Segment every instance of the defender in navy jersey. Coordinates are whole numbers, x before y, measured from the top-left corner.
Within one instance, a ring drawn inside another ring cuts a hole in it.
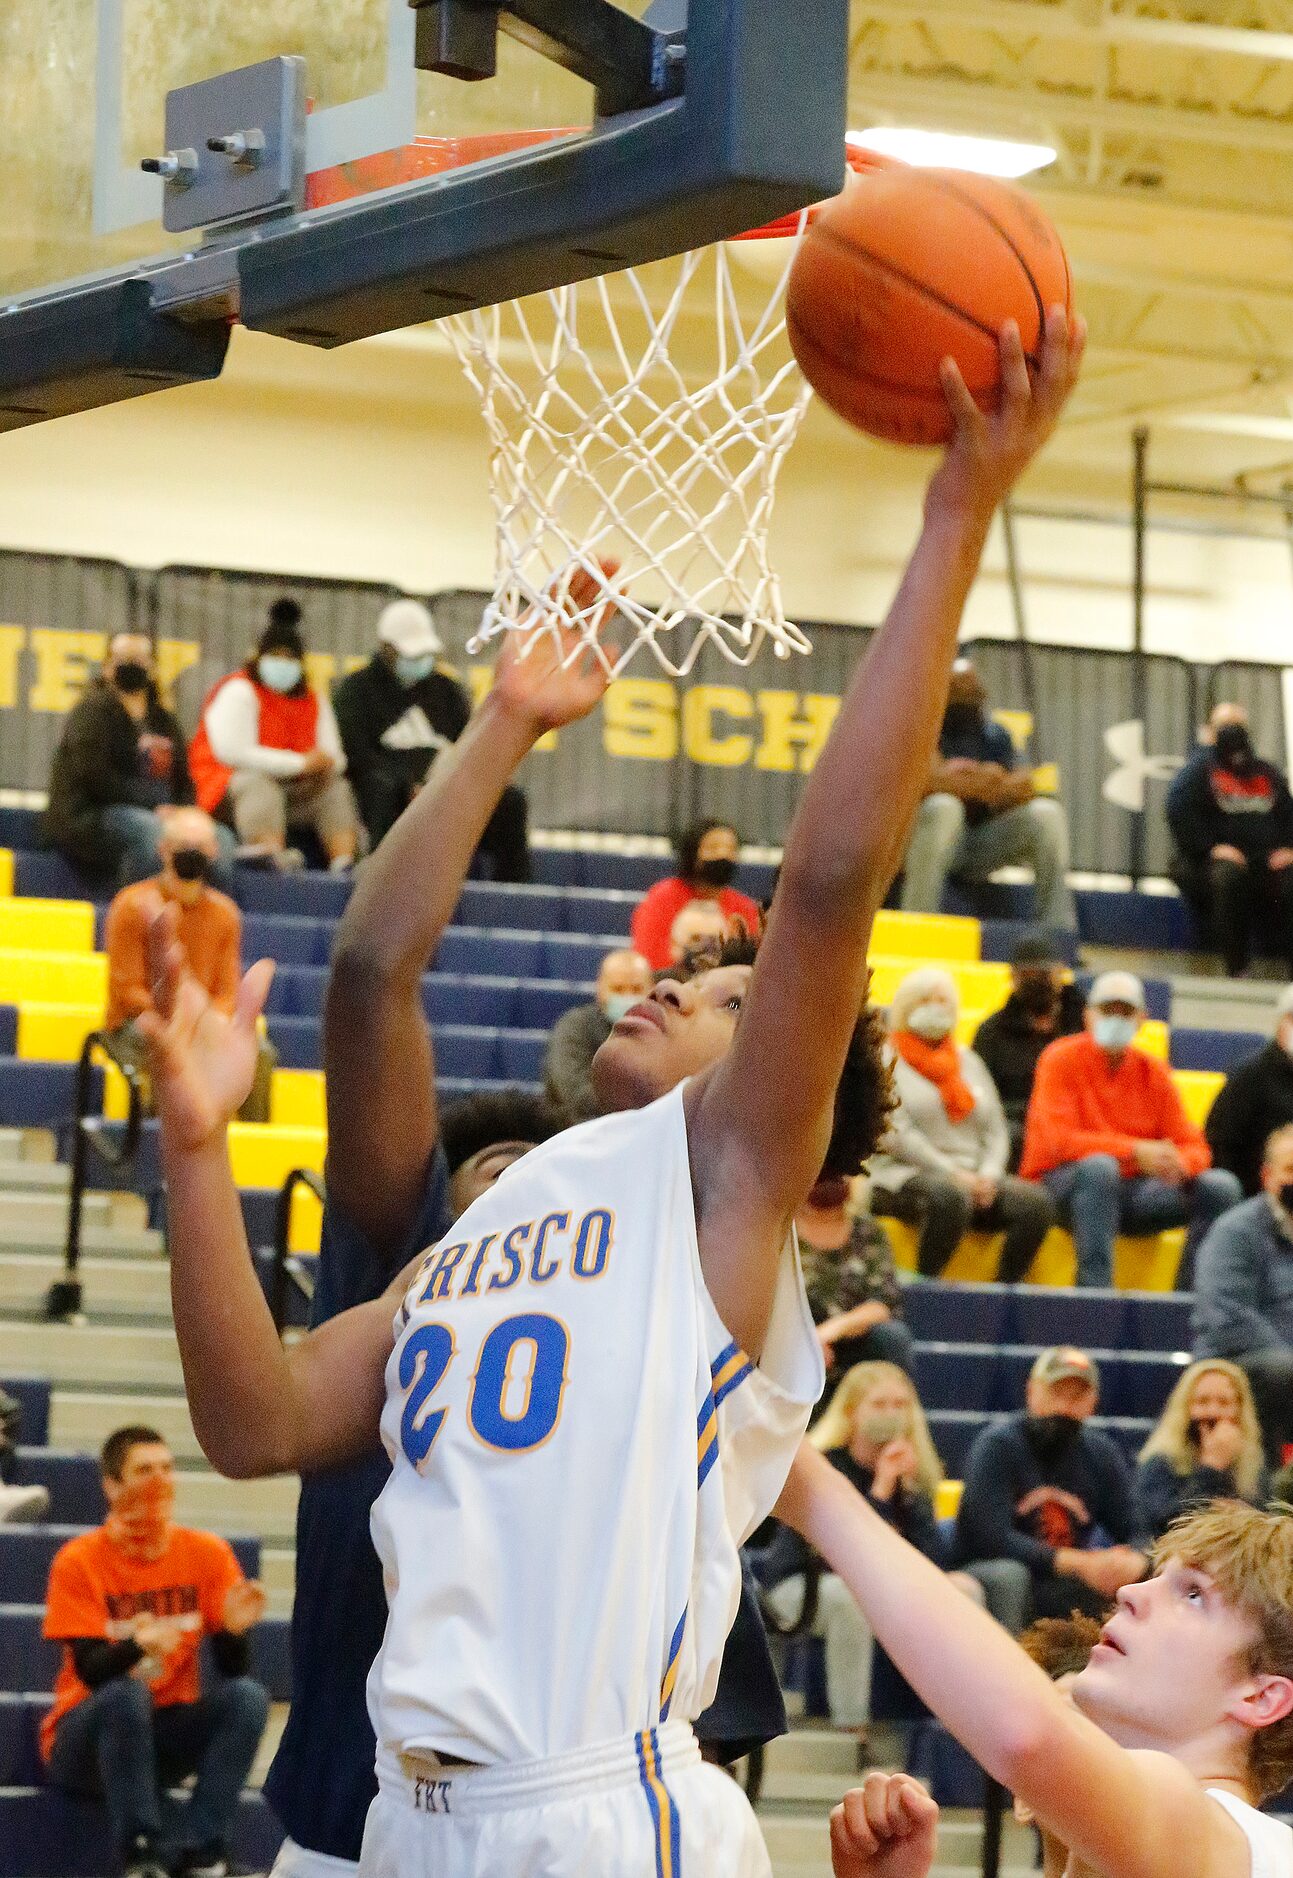
[[[898,594],[803,794],[756,966],[722,966],[685,985],[667,980],[617,1025],[594,1065],[607,1116],[558,1137],[513,1166],[382,1303],[349,1312],[284,1352],[251,1272],[224,1145],[270,973],[254,966],[228,1024],[204,1005],[161,926],[155,949],[161,1017],[150,1027],[171,1207],[174,1308],[196,1428],[214,1464],[242,1474],[330,1466],[360,1451],[379,1422],[394,1471],[374,1517],[391,1610],[371,1688],[381,1787],[366,1828],[361,1869],[375,1878],[485,1878],[486,1873],[766,1875],[767,1856],[739,1789],[699,1761],[688,1720],[708,1698],[740,1589],[736,1545],[773,1503],[822,1377],[789,1224],[822,1165],[836,1086],[865,992],[867,942],[929,770],[960,618],[996,505],[1055,425],[1082,351],[1055,310],[1034,381],[1013,327],[1003,330],[1001,405],[985,417],[949,362],[944,378],[956,434],[928,490],[924,530]],[[601,694],[600,667],[583,663],[554,601],[553,616],[501,657],[491,713],[523,750]],[[471,728],[449,755],[471,799]],[[478,838],[481,795],[450,841]]]

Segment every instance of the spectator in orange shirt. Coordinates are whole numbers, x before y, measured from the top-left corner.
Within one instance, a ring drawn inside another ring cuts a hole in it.
[[[177,934],[190,972],[222,1012],[233,1012],[240,976],[241,914],[232,900],[209,884],[220,851],[216,825],[203,810],[188,808],[173,811],[159,839],[162,873],[122,889],[110,905],[105,932],[109,982],[105,1028],[111,1053],[123,1065],[143,1076],[146,1051],[136,1027],[136,1019],[153,1005],[146,958],[147,933],[154,917],[166,902],[176,903],[179,913]],[[247,1121],[268,1121],[271,1078],[278,1054],[262,1035],[256,1081],[240,1116]]]
[[[1190,1288],[1195,1247],[1213,1220],[1244,1197],[1235,1175],[1213,1167],[1204,1135],[1187,1119],[1167,1068],[1133,1045],[1146,1013],[1143,985],[1132,973],[1101,973],[1090,989],[1083,1033],[1053,1042],[1040,1056],[1027,1117],[1021,1176],[1045,1182],[1076,1242],[1079,1285],[1112,1285],[1114,1241],[1119,1231],[1147,1234],[1182,1225],[1189,1227],[1177,1288]]]
[[[748,937],[758,939],[761,927],[759,908],[753,900],[731,887],[740,848],[737,833],[728,823],[708,818],[696,823],[677,843],[678,873],[654,884],[634,911],[631,926],[633,948],[645,957],[654,971],[666,970],[675,960],[671,951],[671,933],[679,914],[692,902],[707,902],[717,907],[727,920],[729,932],[734,932],[734,921],[743,926]]]
[[[248,1634],[264,1613],[263,1587],[247,1580],[226,1540],[173,1524],[174,1464],[170,1450],[155,1429],[133,1425],[114,1432],[101,1453],[103,1484],[109,1510],[105,1524],[70,1541],[55,1555],[48,1584],[44,1635],[64,1645],[52,1709],[41,1725],[41,1747],[53,1785],[105,1798],[127,1878],[166,1878],[167,1871],[193,1878],[228,1878],[231,1823],[268,1717],[268,1693],[249,1674]],[[162,1845],[161,1801],[164,1790],[195,1773],[196,1783],[182,1815],[181,1844],[168,1849]],[[199,1650],[208,1636],[220,1678],[208,1690],[200,1687]]]

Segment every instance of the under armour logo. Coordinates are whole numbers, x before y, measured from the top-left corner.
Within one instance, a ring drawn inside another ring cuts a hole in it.
[[[1149,781],[1169,782],[1180,767],[1182,759],[1176,756],[1147,756],[1145,750],[1144,725],[1139,719],[1108,726],[1104,734],[1104,747],[1118,766],[1109,773],[1101,788],[1105,799],[1122,808],[1134,812],[1143,810],[1146,802],[1146,786]]]

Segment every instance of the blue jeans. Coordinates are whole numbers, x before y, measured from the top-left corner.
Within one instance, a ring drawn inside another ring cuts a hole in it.
[[[160,872],[163,864],[159,846],[163,822],[153,810],[129,804],[113,804],[102,811],[101,820],[107,859],[116,867],[119,887],[152,877]],[[213,873],[213,881],[225,891],[231,888],[233,856],[238,842],[231,829],[216,823],[219,854]]]
[[[122,1675],[107,1682],[63,1716],[57,1727],[48,1770],[52,1785],[105,1798],[115,1834],[122,1848],[141,1835],[155,1842],[162,1836],[162,1790],[196,1772],[197,1782],[184,1810],[184,1842],[192,1846],[226,1846],[245,1780],[251,1768],[268,1715],[269,1698],[263,1686],[246,1676],[218,1683],[194,1703],[155,1708],[146,1684]]]
[[[1189,1228],[1176,1288],[1190,1289],[1196,1246],[1214,1219],[1244,1198],[1240,1184],[1234,1174],[1213,1168],[1180,1185],[1145,1176],[1125,1177],[1113,1155],[1097,1154],[1064,1164],[1042,1176],[1072,1234],[1077,1251],[1078,1281],[1080,1286],[1105,1287],[1112,1286],[1114,1242],[1118,1232],[1147,1235],[1183,1225]]]

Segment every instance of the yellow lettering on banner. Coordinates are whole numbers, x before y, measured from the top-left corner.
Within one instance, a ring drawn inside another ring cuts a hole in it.
[[[336,659],[333,654],[321,652],[307,652],[304,659],[304,665],[307,682],[313,690],[326,694],[329,690],[336,673]]]
[[[760,690],[757,694],[757,702],[763,723],[763,738],[754,759],[756,768],[769,771],[810,773],[815,766],[840,709],[841,698],[827,694],[801,694],[791,691]]]
[[[16,625],[0,625],[0,709],[13,709],[17,703],[17,680],[19,655],[26,641],[26,629]]]
[[[749,763],[753,749],[752,736],[733,732],[723,737],[715,736],[713,719],[718,715],[745,720],[754,715],[754,704],[748,693],[734,686],[701,684],[690,689],[683,696],[683,745],[686,755],[695,762],[713,767],[738,767]]]
[[[670,762],[677,756],[679,744],[675,688],[664,679],[626,679],[611,681],[603,701],[604,749],[611,756]]]
[[[201,655],[201,647],[197,642],[164,637],[156,643],[155,662],[159,683],[163,692],[171,692],[176,682],[183,673],[198,663]]]
[[[39,627],[30,629],[30,642],[36,663],[36,678],[28,697],[28,707],[34,711],[64,714],[74,705],[92,673],[92,667],[103,659],[107,644],[107,635],[94,631],[70,631]]]

